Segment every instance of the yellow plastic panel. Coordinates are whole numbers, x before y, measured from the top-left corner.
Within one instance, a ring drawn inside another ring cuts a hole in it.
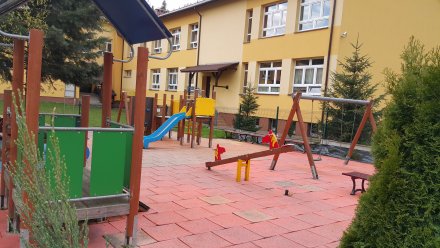
[[[196,101],[196,108],[195,112],[196,116],[215,116],[215,100],[211,98],[197,98]]]

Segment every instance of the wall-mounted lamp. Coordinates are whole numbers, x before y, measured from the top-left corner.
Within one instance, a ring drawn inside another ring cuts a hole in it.
[[[346,38],[348,34],[348,32],[344,31],[346,32],[341,33],[340,37],[342,38]]]

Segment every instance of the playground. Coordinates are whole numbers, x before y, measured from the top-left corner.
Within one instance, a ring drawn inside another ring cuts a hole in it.
[[[236,167],[234,163],[207,170],[204,162],[213,160],[213,150],[204,145],[191,149],[189,145],[182,146],[174,139],[165,138],[164,141],[152,143],[150,149],[143,150],[140,200],[150,207],[149,212],[139,213],[138,247],[224,247],[236,245],[240,247],[337,247],[340,238],[353,217],[360,193],[350,196],[351,180],[340,173],[344,172],[357,171],[371,174],[374,170],[372,165],[352,161],[346,166],[343,160],[323,156],[321,161],[316,163],[320,178],[319,180],[312,179],[306,156],[300,152],[285,153],[280,157],[275,171],[269,170],[272,156],[252,160],[250,181],[235,182]],[[90,247],[105,247],[106,241],[102,236],[123,237],[126,223],[125,217],[112,217],[102,222],[90,224]],[[267,147],[238,141],[213,139],[214,145],[219,143],[226,148],[225,158],[247,153],[266,151]],[[5,233],[3,228],[0,232],[0,243],[6,247],[18,247],[18,236]],[[0,211],[0,226],[6,226],[7,211]],[[203,139],[202,143],[207,144],[207,139]],[[290,191],[285,197],[285,190]]]

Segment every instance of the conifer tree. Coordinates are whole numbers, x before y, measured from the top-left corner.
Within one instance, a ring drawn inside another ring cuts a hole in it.
[[[244,93],[240,95],[241,101],[239,113],[236,116],[234,123],[234,128],[250,131],[258,131],[256,124],[257,117],[253,116],[257,111],[259,106],[258,101],[257,103],[258,97],[254,93],[255,89],[249,84],[245,89]]]
[[[43,29],[45,33],[45,42],[44,46],[42,72],[43,80],[52,82],[56,80],[60,80],[68,84],[85,85],[92,83],[97,83],[97,79],[101,73],[101,67],[96,63],[96,59],[100,56],[104,45],[105,39],[98,36],[102,29],[103,19],[101,13],[90,0],[40,0],[38,1],[32,1],[20,8],[11,12],[4,16],[0,17],[0,29],[10,32],[25,34],[32,28],[36,28]],[[0,77],[7,80],[11,79],[10,71],[12,64],[12,49],[0,49]],[[11,44],[12,40],[3,40]]]
[[[354,99],[369,100],[374,100],[376,107],[383,98],[383,95],[375,97],[377,85],[370,82],[372,77],[368,70],[372,64],[369,57],[361,54],[361,45],[358,39],[352,46],[354,50],[351,57],[347,57],[339,63],[341,71],[332,73],[332,84],[328,92],[329,97]],[[364,110],[364,106],[360,106],[346,103],[324,103],[324,109],[326,116],[327,124],[325,136],[328,138],[345,142],[349,142],[352,140],[357,128],[361,121]],[[371,128],[367,124],[360,141],[368,139],[371,135]],[[379,112],[375,112],[376,117]]]
[[[377,172],[373,177],[367,192],[362,195],[356,213],[356,217],[342,239],[340,247],[440,247],[440,192],[439,188],[440,170],[440,46],[427,52],[419,41],[411,38],[401,57],[403,61],[400,74],[387,72],[387,81],[392,98],[385,109],[384,118],[373,140],[373,153]]]

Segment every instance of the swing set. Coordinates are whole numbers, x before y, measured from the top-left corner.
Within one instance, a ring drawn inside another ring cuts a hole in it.
[[[367,121],[369,121],[372,128],[373,134],[376,130],[376,123],[372,112],[373,102],[374,101],[338,98],[315,96],[302,95],[302,92],[298,92],[293,95],[293,104],[287,120],[285,128],[279,142],[282,146],[285,143],[289,128],[293,121],[294,116],[297,116],[300,131],[304,146],[304,150],[307,155],[308,160],[314,180],[319,178],[315,164],[315,160],[313,157],[311,148],[307,134],[305,125],[300,106],[300,100],[310,100],[315,101],[339,103],[362,105],[365,106],[365,110],[362,119],[354,137],[352,140],[348,153],[345,158],[345,164],[348,164],[353,154],[353,152],[360,137]],[[280,153],[274,155],[270,169],[274,170],[276,166]],[[353,133],[355,123],[353,123]]]

